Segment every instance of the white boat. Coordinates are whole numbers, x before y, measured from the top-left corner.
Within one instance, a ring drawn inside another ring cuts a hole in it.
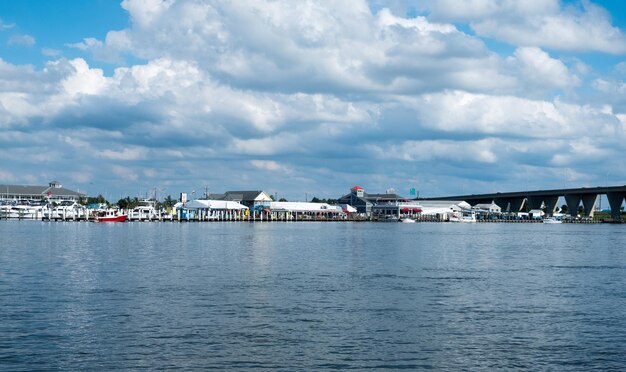
[[[160,214],[155,207],[155,201],[147,199],[143,199],[139,201],[139,205],[128,213],[128,220],[132,221],[159,220]]]
[[[542,223],[553,224],[559,224],[563,223],[563,221],[554,217],[550,217],[543,219]]]
[[[86,209],[81,205],[71,200],[62,200],[57,204],[43,210],[43,219],[73,219],[80,218],[84,217],[87,213]]]
[[[396,215],[386,215],[388,216],[384,216],[384,218],[379,219],[379,222],[399,222],[400,220],[398,216]]]
[[[414,219],[408,218],[403,218],[398,222],[405,223],[415,223],[416,221]]]
[[[460,215],[456,213],[451,214],[449,218],[449,222],[477,222],[476,213],[474,212],[470,212],[472,213],[464,213]]]
[[[28,219],[40,219],[43,215],[43,209],[45,204],[37,201],[30,201],[18,200],[20,201],[4,202],[0,206],[0,217],[3,218]]]

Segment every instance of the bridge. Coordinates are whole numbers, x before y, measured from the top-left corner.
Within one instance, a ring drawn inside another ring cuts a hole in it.
[[[431,198],[421,198],[418,200],[443,200],[464,201],[472,205],[487,203],[494,203],[500,207],[503,212],[519,212],[525,204],[531,209],[539,209],[544,205],[547,209],[547,213],[552,214],[556,209],[559,197],[564,197],[567,206],[569,211],[577,211],[582,201],[584,212],[588,217],[592,215],[597,199],[599,195],[606,195],[610,206],[612,219],[616,221],[620,220],[621,208],[623,202],[626,196],[626,185],[624,186],[615,186],[584,188],[557,189],[483,194],[461,195]]]

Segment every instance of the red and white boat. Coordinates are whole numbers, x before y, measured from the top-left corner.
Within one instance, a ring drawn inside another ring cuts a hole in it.
[[[103,211],[105,212],[100,212],[96,215],[95,220],[97,222],[125,222],[127,219],[127,215],[121,214],[120,214],[116,211]]]

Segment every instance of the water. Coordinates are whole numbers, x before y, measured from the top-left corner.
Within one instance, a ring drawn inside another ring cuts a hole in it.
[[[22,221],[0,221],[0,370],[223,369],[318,370],[329,369],[441,369],[624,370],[626,366],[626,227],[617,225],[316,223],[135,223],[111,224]]]

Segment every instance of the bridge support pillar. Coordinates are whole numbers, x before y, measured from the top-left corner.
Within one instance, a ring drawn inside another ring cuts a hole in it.
[[[589,217],[593,216],[593,214],[598,195],[596,194],[588,194],[582,196],[582,200],[586,216]]]
[[[552,216],[557,206],[559,196],[548,196],[544,198],[544,203],[546,206],[546,211],[547,215]]]
[[[510,199],[509,202],[509,211],[512,213],[516,213],[520,211],[521,210],[524,203],[524,198],[517,198],[513,199]]]
[[[577,216],[579,206],[580,206],[581,199],[581,195],[575,194],[568,194],[564,195],[569,214],[573,217]]]
[[[612,193],[607,193],[607,198],[609,202],[611,209],[611,214],[613,221],[621,221],[621,207],[624,200],[625,194],[621,193]]]

